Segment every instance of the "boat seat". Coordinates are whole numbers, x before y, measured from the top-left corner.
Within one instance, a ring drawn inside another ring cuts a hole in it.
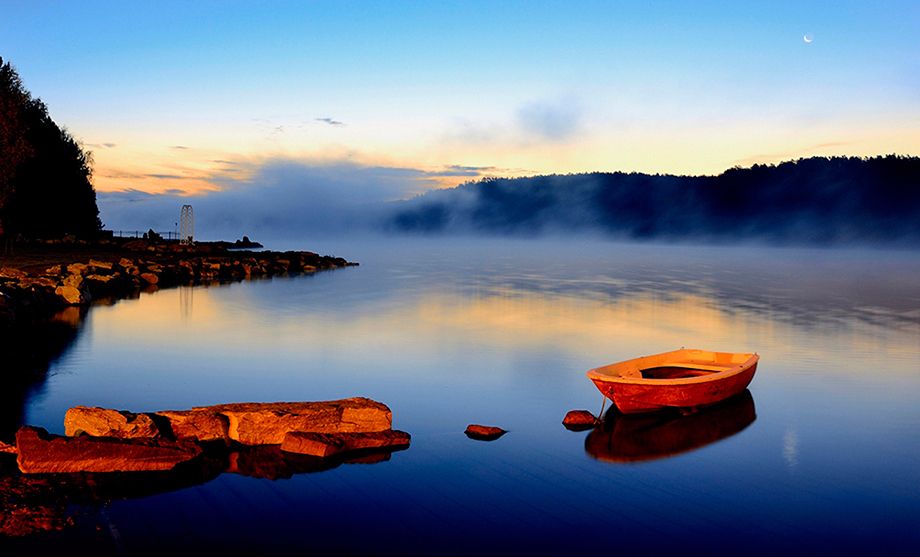
[[[663,365],[662,367],[677,367],[697,369],[717,372],[729,369],[738,365],[739,364],[708,364],[689,362],[671,362]]]

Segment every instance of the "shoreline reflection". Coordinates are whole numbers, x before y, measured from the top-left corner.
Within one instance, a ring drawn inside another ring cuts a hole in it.
[[[606,413],[602,424],[593,430],[585,439],[585,452],[598,461],[614,463],[631,463],[664,459],[693,451],[741,432],[756,420],[754,400],[748,389],[740,394],[713,406],[700,409],[691,414],[684,414],[676,410],[644,414],[623,415],[613,407]]]

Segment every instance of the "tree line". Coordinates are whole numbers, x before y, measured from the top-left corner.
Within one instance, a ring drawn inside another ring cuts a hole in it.
[[[584,232],[622,238],[713,241],[756,240],[788,244],[813,243],[895,243],[916,246],[920,236],[920,157],[890,155],[869,158],[851,157],[812,157],[770,165],[756,165],[749,168],[732,168],[716,176],[684,176],[618,172],[536,176],[521,178],[489,178],[445,190],[438,190],[398,204],[387,221],[391,230],[429,234],[454,232],[511,235]]]
[[[69,132],[56,124],[49,115],[47,106],[38,98],[34,98],[26,88],[14,67],[0,56],[0,236],[30,238],[57,238],[68,234],[83,238],[91,237],[101,229],[95,192],[92,183],[91,156]]]

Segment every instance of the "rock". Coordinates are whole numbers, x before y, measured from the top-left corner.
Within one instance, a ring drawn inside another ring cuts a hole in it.
[[[342,453],[361,450],[375,449],[404,448],[409,446],[411,437],[408,433],[394,430],[360,433],[343,433],[331,434],[323,433],[291,432],[286,435],[281,446],[282,451],[321,457],[327,457]]]
[[[392,413],[386,405],[366,398],[357,397],[339,400],[315,402],[242,403],[213,406],[195,410],[203,410],[220,413],[229,419],[229,437],[233,440],[246,445],[282,444],[286,433],[294,431],[324,433],[372,432],[390,430],[392,423]]]
[[[71,286],[75,288],[80,288],[83,283],[83,276],[80,274],[70,274],[65,276],[62,282],[64,286]]]
[[[69,274],[75,274],[82,275],[86,273],[87,269],[87,265],[80,263],[75,263],[67,265],[66,269]]]
[[[83,434],[96,437],[107,437],[125,439],[138,439],[142,438],[151,439],[161,436],[161,431],[149,414],[139,414],[123,411],[94,407],[77,406],[70,409],[66,412],[64,422],[66,436],[73,436]]]
[[[113,263],[105,261],[90,259],[89,266],[93,268],[96,273],[100,273],[108,271],[112,271],[113,267]]]
[[[598,419],[590,412],[586,410],[572,410],[567,413],[562,422],[567,429],[575,431],[581,431],[593,428],[598,422]]]
[[[63,300],[68,305],[79,305],[85,303],[84,297],[79,289],[75,287],[66,285],[64,286],[60,286],[55,289],[55,294]]]
[[[155,415],[164,419],[167,423],[170,435],[177,439],[194,439],[202,442],[219,441],[229,441],[229,419],[225,416],[216,412],[208,411],[204,409],[188,411],[159,411]]]
[[[10,267],[0,267],[0,277],[19,280],[27,277],[28,275],[24,272],[18,269]]]
[[[55,265],[45,269],[42,274],[45,276],[54,277],[60,276],[62,273],[62,265]]]
[[[506,430],[493,426],[487,426],[475,424],[471,424],[466,427],[465,433],[469,438],[480,440],[485,440],[489,441],[498,439],[506,433]]]
[[[14,445],[7,444],[1,441],[0,442],[0,454],[17,454],[18,452],[17,447]]]
[[[156,285],[159,281],[159,277],[155,274],[150,272],[146,272],[139,275],[141,279],[150,285]]]
[[[88,435],[121,438],[154,438],[161,436],[177,439],[192,439],[203,442],[212,441],[235,441],[244,445],[281,445],[288,432],[340,433],[384,432],[392,429],[392,415],[387,405],[365,398],[356,397],[342,400],[313,402],[241,403],[194,408],[183,411],[163,411],[146,414],[137,414],[125,411],[78,406],[70,409],[65,416],[65,431],[68,436],[84,433]]]
[[[201,456],[203,450],[195,444],[187,441],[175,442],[158,439],[119,439],[84,436],[66,437],[52,435],[43,429],[25,426],[16,433],[16,442],[19,452],[17,460],[20,471],[26,474],[41,473],[124,472],[173,470],[177,465]]]
[[[38,287],[54,289],[57,285],[57,280],[48,277],[41,276],[37,277],[27,277],[19,280],[20,287],[26,288],[31,287],[38,286]]]

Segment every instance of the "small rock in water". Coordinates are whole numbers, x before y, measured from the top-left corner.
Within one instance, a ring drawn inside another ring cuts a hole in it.
[[[489,441],[498,439],[508,431],[501,428],[493,426],[487,426],[475,424],[471,424],[466,427],[465,434],[472,439]]]
[[[567,413],[562,423],[568,429],[574,431],[582,431],[593,428],[598,423],[598,419],[590,412],[586,410],[572,410]]]

